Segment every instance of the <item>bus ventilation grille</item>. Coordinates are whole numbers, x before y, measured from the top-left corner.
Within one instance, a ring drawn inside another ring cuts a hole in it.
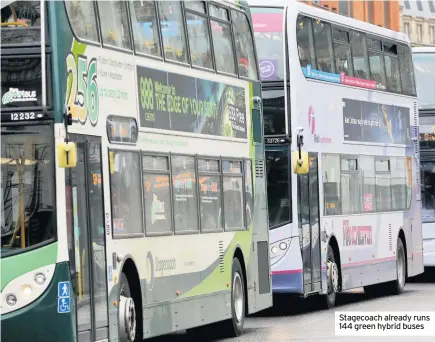
[[[393,249],[393,229],[391,228],[391,224],[389,224],[388,227],[388,247],[391,252]]]
[[[264,160],[259,159],[261,160],[255,160],[255,172],[256,178],[264,178]]]
[[[219,265],[220,273],[223,273],[224,271],[224,248],[223,241],[219,241]]]

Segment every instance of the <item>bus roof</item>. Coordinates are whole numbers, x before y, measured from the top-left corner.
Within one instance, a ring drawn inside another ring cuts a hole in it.
[[[253,7],[279,7],[283,8],[287,2],[289,7],[307,15],[314,16],[328,21],[334,23],[336,23],[351,29],[357,29],[366,33],[401,41],[409,45],[410,43],[408,36],[401,32],[395,31],[369,23],[365,22],[340,14],[327,10],[320,6],[309,5],[299,1],[291,0],[271,0],[267,2],[267,5],[264,5],[264,1],[258,0],[248,0],[248,4]]]
[[[435,53],[435,46],[427,46],[423,47],[413,47],[412,50],[413,53]]]

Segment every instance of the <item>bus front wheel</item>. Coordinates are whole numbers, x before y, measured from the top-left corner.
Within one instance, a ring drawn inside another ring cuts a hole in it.
[[[120,276],[119,287],[118,316],[119,336],[121,342],[133,342],[139,340],[136,336],[137,334],[137,320],[136,309],[134,301],[132,297],[128,280],[127,276],[122,272]]]
[[[339,272],[337,263],[336,263],[334,251],[330,244],[329,246],[328,244],[327,255],[326,271],[327,275],[327,293],[325,296],[326,307],[329,309],[334,307],[336,299],[336,295],[338,291],[339,283]]]

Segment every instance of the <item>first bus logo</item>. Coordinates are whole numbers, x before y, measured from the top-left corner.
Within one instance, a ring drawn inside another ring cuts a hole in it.
[[[314,106],[310,106],[308,112],[308,122],[311,134],[314,135],[315,133],[316,124],[315,113],[313,107]]]

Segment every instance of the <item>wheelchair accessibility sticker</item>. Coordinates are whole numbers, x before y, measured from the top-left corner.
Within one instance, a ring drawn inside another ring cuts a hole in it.
[[[64,282],[59,282],[58,285],[58,295],[57,312],[60,313],[69,313],[70,311],[70,300],[71,292],[70,294],[71,289],[69,280]]]

